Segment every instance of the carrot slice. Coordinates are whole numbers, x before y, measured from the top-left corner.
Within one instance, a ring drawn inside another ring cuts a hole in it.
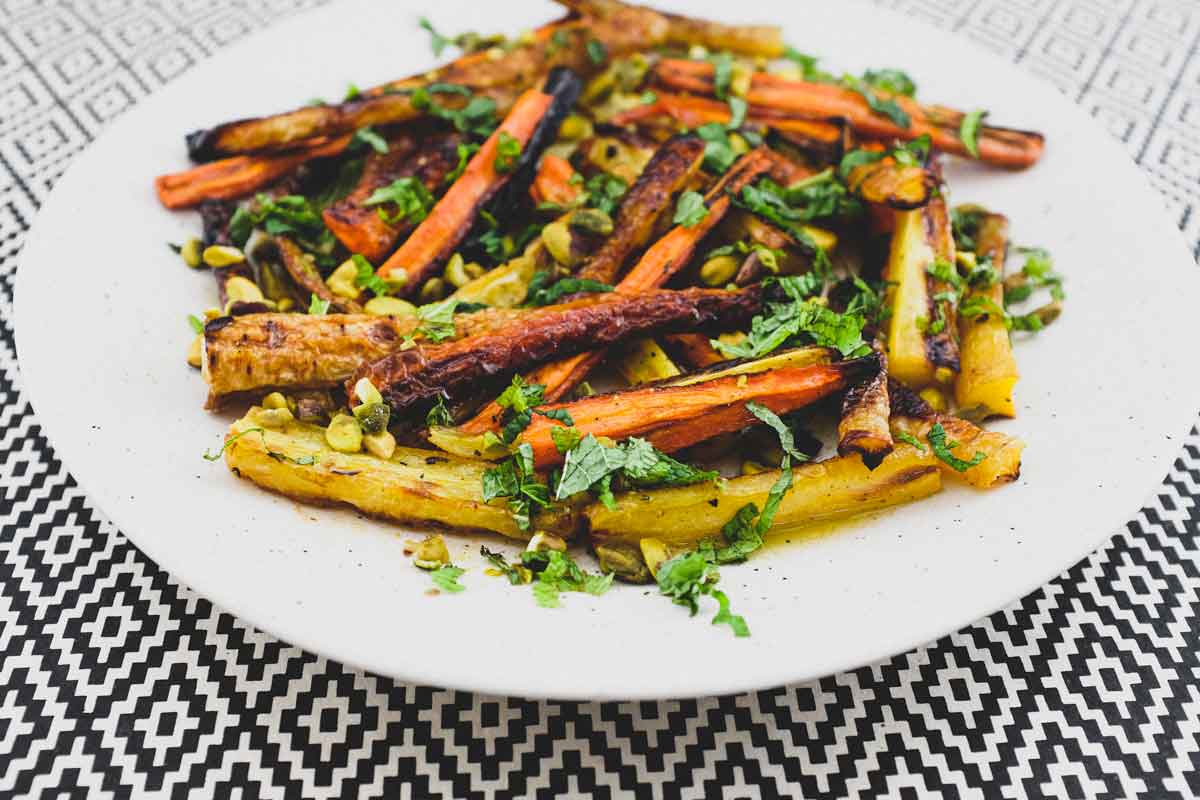
[[[834,85],[807,82],[764,73],[754,73],[746,99],[750,105],[817,117],[844,117],[862,135],[875,138],[911,140],[928,133],[937,149],[963,156],[971,157],[958,133],[964,116],[962,112],[937,106],[924,106],[907,97],[878,94],[896,102],[911,118],[911,126],[904,128],[872,110],[865,99],[857,92]],[[981,125],[977,140],[980,160],[998,166],[1023,169],[1037,162],[1044,148],[1044,138],[1040,133]],[[714,67],[709,63],[667,58],[657,66],[656,75],[658,82],[672,90],[712,94]]]
[[[626,276],[617,285],[618,291],[634,294],[662,286],[688,263],[700,242],[720,221],[730,208],[729,192],[736,193],[772,168],[774,162],[765,148],[757,148],[744,155],[709,192],[706,201],[708,212],[705,218],[691,227],[676,226],[651,246]],[[552,401],[561,399],[580,383],[604,357],[606,351],[598,350],[583,353],[542,365],[526,376],[527,383],[544,385],[546,398]],[[480,433],[496,426],[502,409],[493,401],[460,427],[465,433]]]
[[[530,191],[531,196],[536,203],[552,203],[565,206],[573,202],[583,190],[579,182],[572,184],[571,180],[577,173],[567,160],[553,154],[546,154],[541,160]]]
[[[508,116],[471,159],[463,173],[409,237],[377,271],[380,276],[392,280],[406,279],[404,294],[412,294],[452,252],[467,234],[482,207],[507,181],[510,173],[498,172],[495,165],[499,140],[502,135],[514,138],[524,147],[553,102],[553,96],[537,90],[529,90],[519,98]]]
[[[169,209],[190,208],[206,200],[233,199],[249,195],[286,175],[302,164],[312,159],[338,155],[348,146],[351,137],[344,136],[331,139],[322,138],[311,140],[294,150],[272,155],[254,156],[237,156],[204,164],[182,172],[158,176],[155,180],[155,188],[161,203]]]
[[[728,104],[704,97],[662,93],[653,103],[639,105],[618,114],[611,120],[617,125],[643,123],[658,117],[666,117],[688,128],[695,128],[708,123],[728,123],[732,117]],[[842,125],[835,121],[813,118],[799,114],[754,106],[747,108],[747,120],[774,128],[780,131],[802,135],[809,139],[826,143],[831,146],[841,143],[843,136]]]
[[[780,369],[740,376],[730,376],[683,386],[655,386],[590,397],[568,403],[543,406],[546,411],[562,409],[569,413],[580,433],[619,440],[632,436],[644,437],[663,452],[673,452],[720,434],[735,431],[754,423],[756,419],[745,407],[748,402],[757,402],[780,415],[801,408],[879,372],[879,357],[872,356],[833,364]],[[538,414],[519,438],[532,446],[536,466],[541,468],[563,462],[551,435],[552,429],[562,423]]]

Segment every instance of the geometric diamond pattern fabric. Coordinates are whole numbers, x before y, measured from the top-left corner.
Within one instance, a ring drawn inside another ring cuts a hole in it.
[[[1200,434],[1193,428],[1154,499],[1101,550],[1016,604],[930,646],[852,672],[747,695],[656,703],[602,704],[535,702],[399,684],[301,651],[249,627],[170,579],[94,509],[46,441],[22,389],[11,326],[15,261],[33,215],[67,165],[106,125],[163,85],[234,41],[316,3],[302,0],[109,2],[0,1],[0,797],[659,797],[1190,797],[1200,795]],[[1200,253],[1200,6],[1191,0],[885,0],[879,3],[966,37],[1049,82],[1095,117],[1137,160],[1196,253]]]

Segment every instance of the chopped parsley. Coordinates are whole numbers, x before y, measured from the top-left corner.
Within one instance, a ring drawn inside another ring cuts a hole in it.
[[[556,278],[555,273],[543,270],[535,273],[529,284],[524,305],[536,307],[557,304],[563,297],[582,292],[597,293],[606,293],[614,291],[614,286],[597,281],[572,277]]]
[[[377,212],[380,218],[389,225],[415,224],[424,220],[435,203],[434,198],[422,181],[414,177],[406,176],[395,180],[387,186],[377,189],[362,202],[364,206],[379,206]],[[389,214],[386,206],[392,206],[395,210]]]
[[[289,195],[273,198],[267,194],[259,193],[253,203],[239,207],[230,220],[229,227],[230,240],[237,247],[244,248],[254,229],[260,227],[270,236],[289,235],[305,250],[325,254],[331,253],[337,241],[326,227],[320,214],[308,199],[299,195]]]
[[[877,94],[874,88],[863,79],[846,76],[840,81],[843,87],[859,94],[866,102],[871,111],[880,116],[885,117],[898,127],[905,129],[910,128],[912,123],[911,117],[894,99]]]
[[[516,166],[522,153],[522,145],[520,140],[505,131],[501,130],[497,136],[496,155],[494,161],[494,167],[497,172],[503,174],[511,172]]]
[[[705,203],[703,195],[693,190],[689,190],[682,193],[679,197],[672,223],[688,228],[694,227],[708,217],[708,209]]]
[[[607,47],[601,42],[595,39],[589,39],[586,43],[585,47],[588,58],[594,66],[602,66],[609,60],[609,53]]]
[[[328,313],[332,301],[319,298],[314,292],[310,298],[310,303],[308,309],[308,315],[324,315]]]
[[[380,277],[367,259],[360,254],[352,254],[351,259],[356,268],[355,285],[361,288],[371,291],[377,298],[388,295],[397,288],[397,284]]]
[[[730,111],[730,119],[728,123],[712,122],[702,125],[695,130],[695,134],[705,142],[704,167],[710,171],[719,174],[726,172],[737,159],[738,154],[729,135],[743,125],[747,111],[747,102],[740,97],[730,96],[728,100]]]
[[[793,208],[785,197],[786,191],[769,179],[761,179],[757,184],[744,186],[740,194],[730,194],[734,204],[774,224],[782,229],[794,239],[796,243],[813,257],[815,271],[824,271],[829,266],[828,257],[824,250],[815,243],[803,227],[802,222],[806,220],[806,212],[802,209]]]
[[[369,147],[377,153],[381,154],[385,154],[389,152],[389,146],[386,140],[369,126],[366,126],[357,130],[352,139],[350,147],[354,147],[360,145]]]
[[[437,588],[448,593],[458,593],[464,591],[466,587],[458,582],[459,577],[464,573],[464,569],[450,565],[444,565],[429,573],[432,581]]]
[[[911,434],[903,431],[894,433],[894,438],[900,441],[911,445],[915,447],[922,453],[926,452],[928,448],[917,438]]]
[[[616,507],[612,487],[614,479],[618,478],[629,486],[644,488],[652,486],[681,486],[717,479],[720,473],[696,469],[657,450],[646,440],[632,437],[622,444],[612,447],[605,446],[593,434],[586,434],[566,453],[560,476],[555,487],[554,500],[562,500],[585,491],[593,492],[609,508]]]
[[[443,426],[448,426],[453,424],[453,418],[445,404],[445,395],[439,394],[426,415],[426,424],[428,427]]]
[[[869,353],[870,349],[861,334],[867,319],[860,313],[838,313],[809,296],[815,288],[810,274],[767,279],[783,288],[788,297],[786,302],[769,301],[763,313],[753,317],[750,331],[744,341],[730,344],[711,339],[712,346],[728,358],[758,358],[786,345],[811,344],[836,348],[844,357],[857,357]]]
[[[503,554],[489,549],[486,545],[481,545],[480,554],[499,572],[507,578],[512,585],[519,585],[526,582],[527,571],[524,575],[519,567],[508,563]]]
[[[448,185],[456,181],[464,172],[471,158],[480,148],[479,144],[469,143],[459,143],[456,147],[456,153],[458,160],[456,165],[444,178],[443,183]]]
[[[454,337],[456,330],[453,317],[463,303],[455,298],[449,298],[445,300],[420,306],[417,310],[417,315],[423,324],[416,331],[429,341],[436,343]]]
[[[496,467],[487,469],[482,476],[482,495],[485,502],[500,498],[506,499],[510,511],[519,529],[529,531],[533,514],[538,510],[549,507],[550,503],[549,488],[538,479],[535,471],[532,446],[522,442],[511,456]]]
[[[587,194],[586,203],[589,207],[594,208],[610,215],[616,210],[619,201],[625,194],[628,188],[624,180],[604,173],[598,173],[587,180],[584,187]]]
[[[198,335],[203,334],[205,327],[205,322],[199,317],[193,314],[189,314],[187,317],[188,322],[194,333]]]
[[[982,120],[988,112],[981,110],[976,110],[965,114],[960,125],[959,135],[964,146],[972,157],[979,158],[978,144],[977,139]]]
[[[959,442],[952,440],[947,440],[947,434],[941,423],[934,423],[927,436],[934,455],[957,472],[963,472],[970,468],[975,466],[984,460],[986,456],[981,452],[976,452],[970,460],[964,460],[955,456],[951,451],[959,446]]]
[[[560,607],[560,592],[581,592],[599,596],[603,594],[612,586],[613,573],[591,574],[580,568],[567,553],[555,550],[527,550],[522,553],[522,564],[537,576],[533,584],[533,594],[538,605],[545,608]]]
[[[726,52],[720,52],[709,57],[709,61],[713,67],[713,84],[715,97],[720,100],[725,100],[729,95],[732,78],[733,63],[732,56]]]
[[[917,88],[911,77],[901,70],[889,68],[865,71],[862,77],[863,82],[872,87],[892,94],[913,97]]]
[[[532,421],[533,407],[543,403],[545,387],[540,384],[527,384],[520,375],[514,375],[511,384],[496,398],[496,403],[503,409],[500,439],[503,444],[511,444]]]
[[[497,125],[495,101],[487,97],[473,95],[469,88],[455,84],[437,83],[412,90],[410,100],[413,108],[451,123],[456,130],[484,139],[493,132]],[[434,98],[434,94],[455,94],[469,98],[461,109],[451,109],[441,104]]]

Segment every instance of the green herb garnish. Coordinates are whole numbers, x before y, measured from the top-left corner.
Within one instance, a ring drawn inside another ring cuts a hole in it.
[[[497,138],[496,155],[494,161],[494,166],[497,172],[503,174],[510,172],[515,168],[522,152],[522,145],[520,140],[505,131],[501,130]]]
[[[389,225],[397,226],[407,223],[414,224],[423,221],[436,201],[422,181],[414,177],[407,176],[395,180],[387,186],[377,189],[362,202],[364,206],[381,206],[376,210],[380,218]],[[387,204],[394,206],[395,210],[390,214],[386,209]]]
[[[970,155],[975,158],[979,158],[979,153],[977,139],[982,120],[988,111],[976,110],[965,114],[960,125],[960,139]]]
[[[689,190],[682,193],[679,198],[673,219],[673,223],[688,228],[694,227],[705,219],[708,215],[708,209],[705,203],[703,195],[693,190]]]
[[[951,451],[960,445],[957,441],[947,439],[947,434],[941,423],[935,423],[930,430],[927,437],[935,456],[941,460],[957,472],[963,472],[983,461],[986,457],[984,453],[978,452],[968,461],[956,457]]]
[[[310,303],[308,309],[308,315],[324,315],[328,313],[332,301],[319,298],[314,292],[310,297]]]

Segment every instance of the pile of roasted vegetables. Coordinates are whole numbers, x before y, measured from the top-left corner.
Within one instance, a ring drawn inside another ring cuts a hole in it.
[[[195,167],[155,182],[165,207],[199,210],[204,235],[175,246],[188,266],[212,270],[219,300],[190,320],[198,333],[187,358],[208,383],[208,407],[251,402],[217,454],[241,478],[296,499],[352,506],[369,515],[410,525],[492,532],[529,543],[517,560],[483,547],[489,574],[532,587],[538,604],[554,607],[564,591],[604,592],[615,578],[650,583],[694,613],[704,595],[739,636],[749,630],[718,586],[718,566],[746,560],[773,532],[913,501],[938,492],[945,476],[985,490],[1018,477],[1022,442],[978,425],[989,416],[1014,416],[1014,332],[1037,332],[1061,313],[1062,281],[1044,250],[1010,248],[1006,217],[978,206],[951,207],[939,164],[947,154],[1013,170],[1031,167],[1043,151],[1042,135],[987,125],[984,111],[963,112],[916,101],[913,80],[895,68],[838,77],[784,44],[774,27],[721,25],[608,0],[565,0],[566,17],[516,37],[441,34],[424,19],[436,55],[453,48],[459,58],[430,72],[272,116],[229,122],[186,137]],[[435,533],[409,549],[442,592],[464,590],[444,537]],[[579,541],[595,555],[600,571],[587,571],[570,554]],[[836,455],[817,461],[823,440],[836,442]]]

